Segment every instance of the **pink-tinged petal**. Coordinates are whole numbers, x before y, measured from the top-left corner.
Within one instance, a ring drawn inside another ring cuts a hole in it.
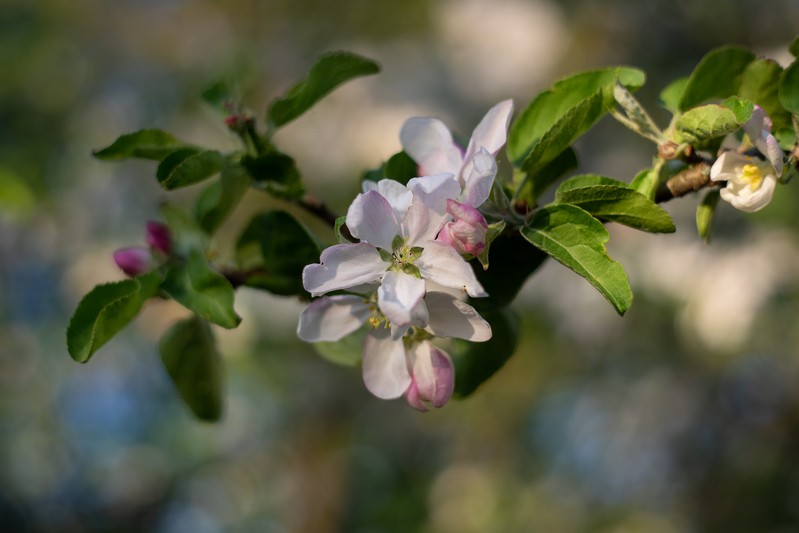
[[[400,139],[403,149],[420,167],[421,174],[426,175],[448,172],[457,175],[462,165],[463,155],[461,151],[454,143],[450,132],[440,120],[432,118],[415,117],[406,121],[400,132]]]
[[[455,200],[449,199],[447,202],[447,212],[456,220],[462,220],[472,226],[480,226],[486,229],[488,228],[487,222],[481,212],[471,205],[466,203],[462,203]]]
[[[402,272],[389,271],[383,277],[382,283],[378,290],[378,306],[383,314],[387,317],[393,326],[402,327],[408,326],[421,321],[421,326],[426,325],[427,311],[425,305],[422,300],[425,294],[425,281]]]
[[[113,258],[118,267],[128,276],[134,277],[147,272],[152,269],[153,264],[152,255],[149,249],[141,247],[130,247],[117,250],[113,253]]]
[[[411,384],[405,393],[405,397],[408,404],[412,407],[422,412],[426,412],[429,411],[427,407],[420,397],[418,389],[414,380],[412,380]]]
[[[360,296],[348,295],[335,295],[323,297],[312,302],[302,311],[297,330],[298,337],[308,342],[329,341],[336,341],[358,329],[372,315],[369,307]]]
[[[449,294],[441,292],[428,292],[425,297],[425,301],[429,315],[427,330],[437,336],[459,338],[475,342],[483,342],[489,340],[493,334],[488,322],[483,319],[473,307]]]
[[[467,160],[482,148],[485,148],[491,155],[495,155],[505,143],[507,138],[507,132],[513,110],[513,104],[512,100],[506,100],[492,107],[474,130],[467,149],[465,159]]]
[[[450,245],[460,254],[470,254],[476,256],[480,255],[485,248],[488,225],[483,215],[475,208],[470,205],[452,200],[447,201],[447,211],[455,221],[446,223],[436,239]]]
[[[407,367],[405,348],[402,339],[392,340],[389,330],[384,328],[380,328],[371,331],[367,334],[364,345],[363,366],[363,377],[365,385],[370,392],[379,398],[386,399],[392,399],[400,397],[408,388],[411,383],[411,377]]]
[[[396,181],[388,179],[383,179],[378,182],[364,181],[362,185],[365,193],[374,189],[385,198],[392,207],[398,221],[402,220],[411,204],[413,198],[413,194],[407,187]]]
[[[745,132],[753,142],[756,142],[760,137],[763,130],[770,133],[772,128],[772,122],[762,107],[755,105],[751,117],[743,127]]]
[[[377,190],[371,190],[357,196],[350,206],[346,216],[346,225],[354,237],[390,252],[392,251],[392,243],[395,237],[400,234],[400,228],[392,206]]]
[[[463,171],[462,176],[464,183],[463,191],[461,196],[464,203],[477,207],[481,205],[489,198],[492,186],[497,173],[497,167],[496,162],[493,156],[487,152],[485,148],[481,148],[466,164]]]
[[[772,165],[776,172],[776,176],[778,177],[782,175],[783,167],[783,158],[784,154],[776,138],[763,130],[759,144],[758,142],[757,147]]]
[[[146,224],[146,241],[149,246],[156,250],[160,251],[166,255],[170,255],[172,247],[171,235],[169,229],[164,224],[153,221],[148,221]]]
[[[390,265],[383,261],[377,249],[370,244],[364,243],[334,245],[324,250],[321,255],[319,264],[307,265],[303,271],[303,287],[314,296],[320,295],[331,291],[354,287],[358,285],[376,282],[381,278]]]
[[[420,198],[425,205],[436,213],[442,215],[447,211],[447,200],[457,198],[461,191],[460,186],[452,173],[437,174],[414,178],[408,182],[408,188],[415,196]]]
[[[426,244],[421,255],[414,263],[424,278],[447,287],[465,290],[471,297],[484,297],[488,295],[477,279],[471,267],[453,248],[442,242],[432,241]]]
[[[418,400],[431,402],[434,407],[439,408],[446,404],[454,392],[454,366],[448,355],[429,342],[423,342],[412,346],[409,350],[409,354],[412,361],[412,387],[415,387]]]

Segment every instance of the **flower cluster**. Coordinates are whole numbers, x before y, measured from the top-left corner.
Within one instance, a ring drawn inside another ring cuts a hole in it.
[[[720,192],[721,198],[740,210],[746,212],[755,212],[766,206],[770,201],[776,187],[777,178],[781,176],[783,169],[783,153],[775,137],[771,134],[772,122],[762,108],[756,105],[752,116],[744,127],[744,131],[749,140],[766,159],[751,156],[732,151],[727,151],[721,154],[711,168],[710,177],[712,181],[725,181],[726,185]]]
[[[346,216],[347,229],[359,242],[338,244],[323,250],[319,263],[306,266],[303,272],[303,285],[316,299],[301,313],[297,335],[309,342],[338,340],[368,324],[363,353],[363,376],[367,389],[379,398],[392,399],[404,395],[411,406],[426,411],[428,404],[441,408],[449,399],[454,389],[454,369],[450,356],[430,341],[435,337],[453,337],[479,342],[491,339],[491,326],[462,298],[488,296],[462,254],[476,255],[484,251],[487,223],[477,208],[488,198],[497,170],[495,155],[505,141],[513,103],[505,101],[492,108],[476,128],[465,153],[456,146],[448,129],[438,119],[412,118],[401,129],[402,148],[418,163],[422,177],[412,178],[406,186],[391,180],[364,183],[363,192],[351,203]]]
[[[164,256],[170,256],[172,249],[172,242],[169,230],[165,225],[158,222],[150,221],[146,223],[146,233],[145,237],[148,247],[136,246],[118,249],[113,254],[114,261],[123,272],[130,277],[135,277],[152,270],[154,263],[153,254],[158,254]]]

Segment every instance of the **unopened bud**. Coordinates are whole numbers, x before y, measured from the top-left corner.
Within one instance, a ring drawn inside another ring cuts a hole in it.
[[[449,245],[461,254],[470,254],[476,256],[480,255],[485,248],[488,225],[483,215],[472,206],[448,198],[447,203],[447,212],[452,216],[454,220],[445,224],[436,239]]]
[[[439,408],[444,406],[452,396],[454,389],[455,371],[453,363],[447,354],[428,342],[423,342],[414,349],[414,360],[411,373],[412,381],[405,394],[408,404],[420,411],[427,411],[428,402],[434,407]]]
[[[121,270],[127,275],[131,277],[135,277],[149,271],[152,266],[152,257],[151,253],[148,249],[141,247],[129,247],[117,250],[113,254],[114,261]]]
[[[153,221],[149,221],[146,225],[146,242],[150,247],[163,253],[166,255],[170,255],[172,247],[171,235],[168,227],[161,223]]]

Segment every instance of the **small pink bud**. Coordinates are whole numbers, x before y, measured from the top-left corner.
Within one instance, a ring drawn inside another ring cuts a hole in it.
[[[448,198],[447,203],[447,211],[455,220],[446,223],[436,239],[449,245],[461,254],[470,254],[476,256],[480,255],[485,248],[486,234],[488,225],[483,215],[472,206]]]
[[[148,249],[141,247],[130,247],[117,250],[113,254],[114,261],[123,272],[130,277],[134,277],[149,271],[152,266],[152,257],[151,253]]]
[[[454,390],[455,371],[453,363],[447,354],[428,342],[422,342],[415,350],[415,357],[411,374],[412,381],[405,394],[408,404],[421,411],[428,411],[426,402],[437,408],[443,407],[450,399]]]
[[[172,246],[171,237],[169,230],[165,225],[158,222],[150,221],[146,225],[146,241],[150,247],[163,253],[166,255],[170,255]]]

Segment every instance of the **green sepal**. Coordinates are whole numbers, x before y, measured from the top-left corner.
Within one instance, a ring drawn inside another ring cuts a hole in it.
[[[213,334],[207,322],[196,315],[176,323],[163,335],[159,343],[159,349],[163,363],[180,397],[198,419],[211,422],[219,420],[223,411],[223,403],[222,394],[224,378],[223,362],[216,348]]]
[[[76,362],[86,363],[95,352],[112,338],[138,314],[146,300],[157,295],[160,281],[160,273],[153,271],[134,278],[96,286],[82,298],[71,319],[67,331],[67,345],[69,353]]]
[[[290,200],[297,200],[303,197],[305,191],[301,176],[293,158],[285,154],[277,152],[272,152],[257,157],[247,156],[242,158],[241,163],[246,169],[254,181],[255,186],[262,189],[279,198]]]
[[[485,342],[473,342],[457,339],[453,341],[453,346],[450,353],[455,369],[455,386],[453,394],[453,398],[464,398],[470,395],[482,384],[497,372],[510,358],[514,354],[518,344],[520,329],[520,321],[518,316],[511,308],[505,308],[482,314],[492,327],[492,338]]]
[[[696,214],[696,224],[698,235],[703,239],[706,244],[710,242],[712,223],[716,208],[720,198],[720,192],[718,188],[709,190],[697,207]]]
[[[342,227],[346,225],[346,215],[343,215],[336,218],[334,225],[334,233],[336,237],[338,244],[349,244],[353,242],[344,235],[342,231]]]
[[[192,251],[186,261],[176,261],[168,268],[165,279],[161,286],[162,290],[176,301],[199,316],[212,323],[228,329],[236,328],[242,319],[236,313],[234,308],[235,290],[229,281],[221,274],[210,268],[203,254],[197,251]]]
[[[199,226],[206,232],[211,234],[223,223],[238,204],[252,183],[252,179],[242,166],[234,164],[228,164],[222,170],[219,180],[206,187],[199,195],[195,205],[195,213]]]
[[[599,92],[603,93],[603,103],[596,114],[590,117],[584,117],[585,121],[576,136],[580,135],[594,124],[614,101],[612,90],[617,81],[630,91],[634,91],[644,83],[645,76],[642,71],[628,67],[610,67],[604,69],[580,73],[557,81],[550,89],[539,94],[521,114],[512,125],[508,135],[507,152],[511,161],[516,165],[520,165],[540,139],[569,113],[572,109]]]
[[[93,156],[98,159],[108,161],[117,161],[129,158],[136,158],[160,161],[176,150],[190,147],[189,145],[179,140],[170,134],[159,129],[146,129],[123,135],[116,139],[111,145],[93,152]]]
[[[357,55],[346,52],[333,52],[323,56],[312,66],[305,79],[296,85],[283,97],[273,100],[267,112],[267,122],[271,130],[277,128],[295,119],[304,113],[322,98],[338,86],[343,83],[354,78],[378,73],[380,69],[377,63]]]
[[[670,233],[676,230],[675,226],[668,213],[644,195],[628,187],[627,183],[596,175],[580,175],[565,181],[556,192],[555,201],[559,203],[575,205],[601,220],[619,223],[639,230],[656,233]]]
[[[247,274],[244,280],[245,285],[266,290],[278,295],[299,295],[308,296],[302,285],[302,271],[306,265],[318,262],[321,251],[320,246],[304,226],[291,215],[283,211],[271,211],[255,216],[241,234],[236,245],[236,257],[241,267]]]
[[[586,279],[612,304],[619,314],[623,315],[632,303],[632,293],[627,276],[622,266],[607,255],[605,244],[610,237],[603,224],[583,209],[569,204],[554,204],[540,209],[535,213],[529,224],[520,230],[525,239]]]
[[[680,111],[685,111],[711,99],[722,99],[737,94],[742,78],[743,73],[749,63],[755,59],[754,53],[745,48],[737,46],[726,46],[711,51],[702,58],[691,74],[683,89],[678,106]]]
[[[504,230],[506,226],[506,222],[502,220],[488,225],[487,232],[486,230],[485,246],[481,254],[476,257],[485,271],[489,268],[489,254],[491,245],[494,241]]]
[[[183,148],[173,152],[163,159],[157,169],[156,176],[161,186],[166,190],[172,190],[192,185],[209,178],[221,171],[225,164],[225,157],[217,151],[191,148]]]

